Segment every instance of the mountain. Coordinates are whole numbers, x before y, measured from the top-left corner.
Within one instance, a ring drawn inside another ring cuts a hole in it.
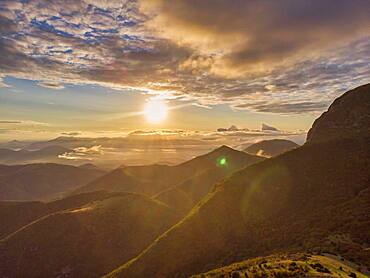
[[[159,198],[149,198],[139,194],[99,191],[68,196],[70,197],[48,203],[38,202],[0,202],[0,215],[2,224],[0,230],[0,276],[23,276],[32,277],[65,275],[75,277],[97,277],[108,272],[137,255],[157,237],[178,221],[185,212],[183,208],[177,204],[161,202]],[[157,165],[124,167],[115,170],[89,184],[89,189],[96,190],[100,187],[92,187],[93,184],[102,184],[103,189],[140,191],[150,195],[179,182],[178,189],[192,199],[188,210],[209,191],[214,184],[228,174],[249,164],[263,160],[262,158],[254,156],[223,146],[211,152],[176,166]],[[0,176],[22,171],[24,166],[0,166]],[[81,167],[68,167],[83,170],[94,168],[89,164]],[[174,191],[169,190],[170,195],[179,199]],[[51,173],[48,171],[39,169],[44,173]],[[35,180],[34,176],[28,180]],[[57,180],[66,180],[65,177]]]
[[[223,146],[211,152],[175,166],[159,165],[137,166],[124,166],[114,170],[84,186],[76,190],[75,193],[89,192],[97,190],[103,190],[119,192],[135,192],[153,196],[170,189],[179,184],[186,183],[194,183],[199,177],[203,175],[203,179],[207,178],[205,173],[218,172],[215,176],[210,177],[210,181],[202,184],[196,184],[200,187],[203,186],[203,191],[207,193],[216,180],[242,167],[261,160],[260,157],[254,156],[234,150],[226,146]],[[225,162],[224,166],[219,163],[221,160]]]
[[[65,193],[91,181],[105,173],[100,170],[92,170],[66,165],[47,163],[41,163],[39,164],[32,164],[8,166],[4,165],[0,165],[0,200],[43,200],[55,198]]]
[[[261,130],[264,131],[275,131],[273,132],[279,131],[277,128],[273,127],[263,123],[261,127]]]
[[[116,193],[112,193],[101,191],[94,192],[74,195],[63,199],[60,199],[47,203],[39,201],[0,201],[0,217],[1,221],[0,230],[0,239],[14,232],[24,226],[46,215],[54,213],[61,210],[77,208],[82,206],[90,202],[104,199],[114,195]]]
[[[84,164],[78,166],[78,167],[83,169],[96,170],[101,170],[100,168],[95,165],[91,163],[86,163]]]
[[[154,198],[174,208],[178,211],[183,214],[187,212],[209,192],[217,182],[221,181],[225,177],[238,170],[249,165],[263,160],[263,159],[253,155],[246,155],[242,152],[233,149],[226,146],[223,146],[204,156],[180,165],[182,167],[186,168],[188,167],[196,169],[206,169],[198,173],[193,175],[183,181],[177,185],[165,190],[154,196]],[[219,164],[214,167],[208,168],[204,166],[207,162],[215,163],[213,162],[219,160]],[[220,163],[224,158],[225,166]]]
[[[31,143],[29,142],[20,141],[16,140],[12,140],[12,141],[1,143],[0,144],[0,148],[10,149],[14,150],[21,149],[25,147]]]
[[[38,150],[28,150],[22,149],[18,150],[6,149],[4,148],[0,149],[0,163],[9,164],[13,164],[20,163],[24,164],[26,163],[47,162],[51,161],[55,162],[59,160],[58,155],[60,155],[70,151],[69,149],[59,146],[55,145],[51,145]]]
[[[24,226],[0,240],[0,277],[98,277],[119,265],[122,261],[126,261],[136,255],[158,236],[171,226],[179,218],[174,212],[166,206],[145,196],[128,193],[116,193],[103,199],[88,203],[78,208],[71,208],[48,214]]]
[[[352,137],[347,133],[342,137],[340,133],[335,138],[330,131],[327,136],[314,124],[315,131],[311,131],[308,143],[282,155],[257,163],[237,172],[220,184],[209,194],[181,221],[163,234],[138,256],[110,273],[107,277],[185,277],[198,273],[202,273],[241,260],[280,252],[303,251],[318,252],[325,251],[342,255],[346,259],[370,268],[370,234],[368,233],[370,220],[370,159],[369,134],[364,132],[355,132]],[[361,119],[352,118],[350,125],[356,125],[358,130],[366,130],[369,126],[362,119],[368,117],[370,110],[363,111],[364,94],[370,95],[369,85],[347,92],[339,105],[343,108],[355,111],[359,109],[363,113],[353,113]],[[320,121],[322,126],[332,126],[330,121],[342,112],[334,103],[329,110],[334,111],[330,117],[322,116]],[[342,125],[341,130],[352,129]]]
[[[370,135],[370,88],[370,84],[366,84],[348,92],[337,98],[329,108],[327,112],[323,113],[314,123],[307,136],[307,143],[316,143],[334,140],[338,138],[343,138],[364,137]]]
[[[299,145],[289,140],[281,139],[274,139],[270,140],[263,140],[249,146],[244,150],[246,153],[268,157],[272,157],[293,149],[299,146]]]

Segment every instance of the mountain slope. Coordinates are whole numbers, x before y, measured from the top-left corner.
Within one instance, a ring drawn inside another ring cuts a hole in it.
[[[192,276],[193,278],[198,277],[206,278],[211,277],[217,278],[226,277],[330,277],[334,278],[347,277],[353,277],[364,278],[368,277],[358,271],[356,265],[350,262],[342,260],[343,259],[329,254],[321,255],[314,255],[302,253],[296,254],[281,254],[273,256],[263,257],[248,260],[217,269],[206,273]]]
[[[329,140],[323,140],[323,134],[319,130],[311,133],[310,141],[303,146],[274,158],[250,166],[236,173],[217,187],[179,223],[166,232],[141,254],[108,275],[108,277],[184,277],[247,258],[270,254],[279,251],[291,251],[315,249],[323,249],[339,253],[352,260],[370,267],[370,234],[368,233],[370,220],[370,159],[369,134],[356,132],[354,137],[340,136],[333,138],[330,133]],[[370,110],[362,111],[362,87],[360,91],[354,90],[347,93],[346,102],[355,112],[359,104],[361,112],[369,114]],[[364,129],[368,127],[360,124],[357,128]],[[322,121],[330,121],[332,116]],[[370,94],[368,89],[365,94]]]
[[[307,136],[307,143],[316,143],[334,140],[341,138],[366,137],[370,134],[370,84],[367,84],[347,92],[338,98],[332,103],[327,112],[323,113],[314,123]]]
[[[140,193],[152,196],[164,191],[184,182],[193,176],[195,180],[198,175],[202,175],[205,171],[213,169],[214,172],[217,169],[225,174],[216,176],[223,176],[244,166],[261,160],[260,157],[250,155],[237,151],[225,146],[223,146],[213,151],[181,164],[174,166],[160,165],[138,166],[133,166],[121,167],[112,171],[84,186],[76,190],[75,193],[88,192],[99,190],[103,190],[119,192],[131,192]],[[226,163],[222,166],[217,162],[224,157]],[[208,191],[210,185],[208,184],[203,186]],[[214,181],[212,179],[212,186]]]
[[[117,192],[132,192],[152,195],[159,191],[160,191],[169,186],[168,184],[173,181],[176,182],[176,179],[170,170],[172,167],[165,165],[152,165],[148,166],[126,166],[118,168],[91,182],[77,189],[72,193],[90,192],[98,190],[103,190]]]
[[[155,198],[168,205],[176,209],[183,214],[187,212],[198,202],[223,178],[240,169],[249,165],[263,160],[263,159],[253,155],[247,155],[242,152],[233,149],[226,146],[222,146],[203,157],[199,157],[194,168],[193,164],[194,160],[179,166],[185,168],[183,171],[186,171],[187,167],[198,169],[207,169],[197,174],[193,175],[177,185],[159,193]],[[207,163],[211,164],[210,169],[203,165]],[[224,164],[219,163],[223,159]],[[218,164],[213,167],[217,160]]]
[[[179,218],[172,210],[162,204],[141,195],[126,193],[116,193],[116,194],[99,201],[89,203],[79,208],[64,210],[49,214],[25,226],[4,238],[0,242],[0,277],[97,277],[119,265],[122,261],[126,261],[136,255],[160,234],[173,224]]]
[[[31,201],[27,202],[21,201],[0,201],[0,239],[14,232],[24,226],[44,216],[61,210],[77,208],[86,204],[87,203],[104,199],[112,196],[116,193],[112,193],[101,191],[94,192],[74,195],[66,198],[46,203],[38,201]]]
[[[59,164],[46,163],[44,164],[35,164],[8,166],[0,166],[0,200],[44,200],[57,197],[69,190],[76,188],[101,176],[104,172],[100,170],[94,170]]]
[[[293,149],[299,147],[299,145],[289,140],[281,139],[274,139],[270,140],[263,140],[249,146],[244,150],[246,153],[268,157],[272,157]]]
[[[211,267],[216,267],[245,258],[268,254],[278,250],[305,249],[320,246],[331,236],[338,234],[349,234],[349,240],[368,245],[370,238],[365,231],[370,219],[370,206],[368,202],[369,170],[370,165],[369,154],[366,140],[354,142],[350,141],[337,142],[335,146],[324,144],[319,148],[308,145],[275,158],[251,166],[235,174],[213,192],[181,222],[163,235],[148,249],[133,261],[113,274],[119,277],[144,277],[150,274],[154,277],[174,277],[180,273],[184,276],[206,271]],[[365,250],[359,251],[360,260],[365,262],[370,252]],[[345,203],[358,204],[345,207]],[[343,248],[339,245],[336,250]],[[336,160],[332,159],[335,154]],[[365,202],[360,202],[357,198]]]

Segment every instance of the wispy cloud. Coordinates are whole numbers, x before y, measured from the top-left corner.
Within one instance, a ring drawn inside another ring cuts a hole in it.
[[[49,126],[49,124],[47,123],[30,120],[0,120],[0,125],[13,125],[30,126]]]
[[[0,88],[11,87],[9,85],[5,83],[2,76],[0,74]]]
[[[83,134],[80,132],[62,132],[61,135],[68,136],[77,136]]]
[[[64,88],[63,84],[52,82],[39,82],[38,85],[42,87],[53,89],[59,90],[64,89]]]

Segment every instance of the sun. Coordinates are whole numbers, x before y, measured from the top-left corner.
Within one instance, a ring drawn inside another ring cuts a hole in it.
[[[166,104],[162,100],[158,100],[152,99],[154,100],[149,100],[145,105],[144,110],[144,114],[148,122],[155,124],[163,122],[166,118],[168,113],[168,109]]]

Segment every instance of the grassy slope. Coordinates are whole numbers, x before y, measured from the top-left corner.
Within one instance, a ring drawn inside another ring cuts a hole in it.
[[[152,195],[168,187],[168,183],[174,180],[175,178],[169,170],[170,166],[162,165],[152,165],[148,166],[135,166],[123,167],[116,169],[97,179],[79,188],[72,193],[77,194],[75,193],[89,192],[99,190],[103,190],[119,192],[132,192]]]
[[[115,196],[87,204],[79,208],[70,209],[47,215],[9,235],[0,241],[0,276],[11,277],[56,277],[61,274],[74,277],[98,277],[104,273],[118,266],[122,261],[126,261],[136,255],[158,236],[168,228],[178,219],[176,214],[166,206],[141,195],[126,193],[120,193]]]
[[[164,234],[139,256],[110,274],[111,277],[170,277],[185,276],[198,273],[242,259],[269,254],[281,250],[304,250],[318,246],[324,246],[330,250],[339,251],[369,266],[370,251],[364,247],[370,243],[368,227],[370,221],[369,190],[369,181],[370,155],[367,138],[360,140],[341,140],[324,144],[307,145],[276,157],[251,166],[235,174],[223,184],[219,186],[210,194],[181,222]],[[350,239],[346,242],[329,243],[331,236],[345,234]]]
[[[0,239],[14,232],[24,226],[44,216],[61,210],[77,208],[87,203],[104,199],[112,196],[115,194],[101,191],[97,192],[85,193],[76,195],[47,203],[36,201],[29,202],[9,201],[4,201],[0,202]]]
[[[210,271],[206,273],[192,276],[192,278],[199,278],[222,277],[226,278],[249,277],[261,278],[276,277],[333,277],[337,278],[342,277],[353,277],[364,278],[369,277],[358,271],[355,266],[347,263],[341,260],[331,256],[314,255],[302,253],[296,254],[285,254],[256,258],[237,263]]]

